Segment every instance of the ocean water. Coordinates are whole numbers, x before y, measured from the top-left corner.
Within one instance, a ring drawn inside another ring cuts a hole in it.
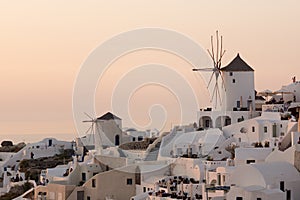
[[[74,133],[59,133],[61,134],[55,133],[57,134],[22,134],[24,135],[16,134],[9,134],[11,135],[0,134],[0,143],[4,140],[8,140],[13,141],[14,144],[17,143],[21,142],[30,143],[38,142],[44,139],[45,138],[54,138],[59,140],[70,141],[74,140],[78,135]]]

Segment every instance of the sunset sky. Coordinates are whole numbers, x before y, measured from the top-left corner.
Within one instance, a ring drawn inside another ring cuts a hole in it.
[[[229,62],[239,53],[246,62],[255,69],[255,84],[258,91],[266,89],[277,90],[283,85],[289,84],[294,75],[300,80],[299,60],[300,52],[299,2],[295,0],[280,1],[272,0],[235,1],[231,0],[216,1],[212,0],[206,1],[197,0],[183,1],[174,0],[146,1],[137,0],[115,1],[86,1],[70,0],[34,1],[0,1],[0,90],[1,94],[0,105],[0,139],[2,134],[30,134],[75,133],[72,115],[72,93],[75,80],[82,64],[91,52],[103,42],[117,34],[134,29],[146,27],[157,27],[174,30],[188,36],[197,42],[205,49],[210,47],[210,36],[218,29],[223,36],[226,52],[223,62],[225,66]],[[100,115],[109,110],[109,96],[114,86],[110,84],[121,78],[124,70],[139,65],[150,63],[162,63],[174,68],[191,79],[188,80],[195,90],[199,90],[196,96],[201,99],[201,94],[207,95],[202,81],[198,83],[192,71],[190,66],[179,58],[169,53],[150,51],[137,52],[121,58],[113,64],[111,69],[97,87],[96,102],[97,115]],[[148,123],[147,109],[154,103],[158,103],[156,94],[160,95],[161,103],[166,105],[166,110],[171,110],[169,123],[178,121],[179,111],[175,109],[176,105],[173,95],[151,84],[143,93],[135,93],[135,100],[130,103],[132,116],[136,116],[137,122],[142,126]],[[196,116],[196,110],[191,112],[191,116]],[[142,94],[152,94],[146,97]],[[207,99],[202,102],[207,103]]]

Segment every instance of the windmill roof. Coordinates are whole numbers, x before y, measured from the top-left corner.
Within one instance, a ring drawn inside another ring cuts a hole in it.
[[[122,119],[118,117],[110,112],[107,112],[107,113],[96,119],[101,120],[113,120],[118,119],[116,120],[120,120]]]
[[[237,56],[226,66],[220,69],[223,71],[254,71],[240,56],[238,53]]]

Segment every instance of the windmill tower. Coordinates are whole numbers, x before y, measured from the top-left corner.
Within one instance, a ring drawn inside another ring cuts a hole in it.
[[[227,102],[223,105],[223,109],[230,111],[251,111],[255,110],[255,98],[254,75],[254,70],[241,58],[238,53],[237,56],[226,66],[221,69],[222,74],[224,79],[224,83],[226,88],[225,98]]]
[[[211,38],[211,50],[207,49],[208,52],[213,62],[213,67],[211,68],[207,68],[193,69],[193,71],[213,72],[212,73],[208,81],[207,87],[210,92],[211,96],[210,101],[212,103],[214,111],[215,110],[220,110],[224,102],[224,94],[226,90],[225,89],[224,80],[222,76],[221,66],[221,62],[224,55],[226,51],[224,50],[223,49],[223,38],[221,35],[219,39],[219,36],[218,31],[216,31],[216,49],[214,45],[214,39],[212,35]]]

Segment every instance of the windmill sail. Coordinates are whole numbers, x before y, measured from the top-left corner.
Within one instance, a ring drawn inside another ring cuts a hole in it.
[[[222,97],[221,89],[225,89],[224,82],[221,71],[221,62],[224,55],[226,51],[224,50],[223,49],[223,38],[221,35],[220,38],[217,30],[216,32],[216,50],[214,47],[214,38],[215,37],[211,36],[211,50],[207,49],[208,53],[210,56],[213,62],[213,67],[211,68],[207,68],[193,69],[193,71],[213,72],[212,73],[208,82],[207,87],[210,91],[211,95],[210,101],[215,109],[223,104],[221,95]],[[214,80],[213,86],[211,86],[211,85]]]

